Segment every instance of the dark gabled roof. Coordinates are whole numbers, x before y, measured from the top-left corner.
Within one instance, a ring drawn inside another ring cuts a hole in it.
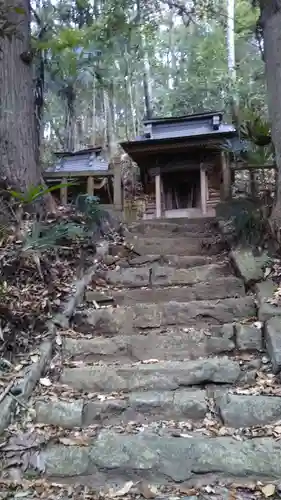
[[[153,138],[148,138],[140,137],[131,142],[141,142],[152,143],[156,141],[167,140],[165,141],[171,140],[186,139],[200,138],[205,139],[213,137],[230,136],[236,134],[236,128],[232,125],[221,123],[221,124],[218,130],[214,130],[212,127],[207,124],[197,124],[195,123],[193,127],[179,128],[175,128],[175,130],[169,130],[157,131],[153,132]]]
[[[223,123],[223,111],[214,111],[212,112],[198,113],[179,117],[157,118],[144,121],[145,130],[144,134],[131,141],[122,142],[121,146],[137,163],[141,161],[145,162],[145,156],[163,153],[165,154],[176,147],[183,149],[194,147],[200,147],[205,144],[215,148],[219,147],[224,139],[237,136],[236,128],[231,124]],[[219,117],[219,123],[213,125],[213,117]]]
[[[63,152],[55,153],[56,159],[54,165],[50,167],[45,170],[45,174],[52,173],[63,173],[67,172],[71,174],[71,173],[96,172],[107,172],[109,169],[109,164],[107,160],[102,153],[102,148],[90,148],[74,152]]]
[[[221,139],[229,137],[234,137],[237,133],[235,127],[231,125],[222,124],[219,130],[201,130],[199,131],[195,129],[188,132],[184,130],[182,131],[176,131],[167,133],[159,134],[154,138],[146,138],[139,136],[133,141],[125,141],[120,143],[121,147],[128,153],[135,148],[139,149],[139,147],[149,150],[149,145],[157,145],[177,143],[187,143],[193,139],[197,139],[203,141],[216,138]]]
[[[72,152],[65,151],[59,152],[54,152],[53,154],[58,157],[69,156],[76,156],[94,152],[98,153],[102,151],[102,147],[89,147],[91,148],[87,148],[80,150]]]
[[[196,113],[189,115],[185,115],[177,117],[171,117],[155,118],[144,120],[144,125],[156,124],[166,124],[187,121],[194,121],[206,118],[211,118],[214,116],[219,116],[222,121],[223,113],[222,111],[213,111],[211,112],[206,112]]]

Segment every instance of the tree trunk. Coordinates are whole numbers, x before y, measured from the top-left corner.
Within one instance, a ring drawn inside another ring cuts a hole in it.
[[[143,86],[145,109],[146,119],[150,119],[152,117],[152,113],[151,98],[152,94],[150,82],[150,68],[148,56],[145,46],[145,37],[143,33],[141,22],[142,18],[141,13],[141,5],[140,0],[136,0],[137,13],[138,17],[139,33],[139,48],[140,56],[143,66]]]
[[[281,228],[281,32],[280,28],[281,24],[281,0],[260,0],[261,15],[260,20],[261,26],[263,30],[264,42],[264,51],[265,67],[268,95],[268,103],[269,113],[272,129],[272,138],[275,150],[277,168],[278,170],[277,193],[277,197],[274,209],[272,215],[272,221],[274,226],[279,232]]]
[[[0,153],[1,163],[0,172],[2,176],[6,177],[11,185],[18,190],[26,190],[29,186],[39,184],[41,180],[40,168],[36,160],[36,126],[34,108],[33,80],[32,61],[30,55],[30,0],[22,0],[21,6],[25,13],[11,12],[10,17],[16,32],[11,38],[4,38],[0,40],[1,57],[0,68]],[[19,2],[14,1],[16,8]]]
[[[93,86],[92,97],[92,117],[91,115],[92,121],[91,127],[92,133],[91,144],[94,146],[96,146],[96,138],[97,134],[96,125],[96,80],[94,76]]]
[[[117,142],[114,129],[114,125],[113,121],[111,103],[110,98],[107,90],[105,88],[104,91],[104,108],[105,114],[106,128],[105,132],[107,147],[109,155],[109,159],[110,158],[116,153],[117,147]]]
[[[72,88],[67,95],[66,109],[65,130],[65,147],[66,151],[71,152],[75,151],[75,126],[76,122],[75,109],[75,93]]]
[[[236,67],[235,44],[235,0],[227,0],[227,24],[226,35],[227,53],[227,57],[229,80],[230,103],[232,119],[234,123],[238,126],[239,109],[239,101],[237,93],[236,82]]]

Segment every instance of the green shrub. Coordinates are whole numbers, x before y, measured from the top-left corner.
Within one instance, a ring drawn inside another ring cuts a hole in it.
[[[258,203],[246,198],[247,199],[238,199],[219,203],[216,208],[216,215],[225,225],[229,230],[236,242],[243,245],[250,245],[255,246],[261,244],[267,232],[267,220],[264,218],[262,208]]]

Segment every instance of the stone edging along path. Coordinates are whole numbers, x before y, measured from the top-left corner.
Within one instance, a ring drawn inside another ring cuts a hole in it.
[[[281,305],[275,305],[273,300],[276,289],[276,284],[269,278],[265,278],[264,269],[269,261],[269,256],[265,253],[258,257],[254,256],[251,250],[243,249],[237,249],[230,252],[230,257],[233,263],[237,273],[241,276],[244,281],[246,287],[253,289],[256,295],[256,301],[258,312],[258,319],[261,323],[265,347],[269,356],[272,366],[272,370],[274,374],[278,374],[281,370]]]
[[[82,278],[74,283],[75,290],[72,296],[67,300],[61,313],[59,313],[47,323],[46,327],[48,339],[42,342],[39,348],[39,359],[27,367],[22,378],[15,377],[6,387],[0,396],[0,435],[6,430],[10,423],[18,405],[28,409],[27,402],[40,379],[48,368],[52,358],[54,344],[56,336],[57,326],[67,327],[70,319],[74,313],[78,305],[83,301],[85,290],[87,286],[96,272],[99,262],[97,262],[86,272]]]

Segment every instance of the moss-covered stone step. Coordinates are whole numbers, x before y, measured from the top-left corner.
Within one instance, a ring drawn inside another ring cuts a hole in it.
[[[127,237],[126,239],[128,243],[133,245],[136,252],[141,255],[146,254],[158,254],[165,255],[169,254],[176,255],[196,255],[205,253],[206,249],[210,255],[214,255],[218,253],[222,250],[222,242],[218,241],[216,242],[214,237],[213,236],[201,238],[203,239],[179,236],[175,238],[167,237],[160,237],[140,236],[137,238]]]
[[[140,424],[166,420],[175,421],[202,421],[208,412],[208,398],[210,390],[192,389],[180,389],[173,391],[156,391],[134,392],[120,396],[110,397],[101,396],[90,400],[86,397],[72,401],[38,399],[35,404],[37,422],[71,429],[75,427],[83,428],[92,425],[124,425],[131,421]],[[214,397],[218,414],[217,423],[232,428],[245,428],[264,425],[272,425],[280,420],[281,404],[281,398],[277,396],[251,395],[245,395],[229,393],[222,389],[218,389]],[[204,426],[203,421],[199,425]]]
[[[190,256],[186,256],[168,255],[162,256],[159,254],[154,254],[150,255],[133,256],[127,260],[120,261],[120,267],[138,267],[146,265],[150,265],[153,263],[158,263],[162,265],[167,265],[185,269],[192,267],[215,263],[219,259],[215,256],[199,255]]]
[[[194,478],[202,478],[207,474],[212,474],[220,478],[224,477],[257,478],[261,481],[265,479],[280,479],[281,473],[281,443],[270,438],[257,438],[241,441],[228,437],[190,437],[184,438],[162,437],[143,432],[137,435],[124,435],[108,431],[103,431],[95,438],[89,439],[87,446],[74,446],[66,446],[62,444],[51,444],[40,452],[37,461],[45,467],[45,474],[60,483],[76,476],[76,482],[79,482],[79,476],[83,476],[83,484],[87,483],[88,476],[90,485],[94,481],[101,481],[108,485],[113,481],[138,480],[144,478],[162,484],[172,481],[181,482]]]
[[[174,390],[184,387],[199,385],[210,383],[227,384],[231,384],[239,382],[243,376],[239,362],[225,357],[207,358],[194,361],[163,361],[138,364],[104,365],[93,364],[75,367],[65,367],[61,373],[60,382],[74,389],[92,392],[99,392],[109,393],[123,391],[154,390],[164,391],[167,390]]]
[[[116,304],[123,305],[133,305],[137,303],[156,303],[172,301],[185,302],[199,300],[207,300],[237,297],[242,297],[246,295],[243,283],[240,279],[229,276],[230,277],[218,278],[213,281],[198,283],[188,286],[174,287],[139,289],[134,289],[115,291],[111,294]],[[89,301],[94,300],[95,292],[89,292],[85,295]]]
[[[86,427],[93,424],[109,425],[132,422],[148,422],[155,421],[159,419],[166,420],[199,420],[204,418],[207,412],[207,406],[206,391],[198,389],[180,389],[175,391],[165,391],[159,392],[155,391],[135,392],[118,397],[105,398],[90,400],[86,397],[71,402],[62,400],[55,401],[37,400],[35,406],[37,422],[66,428],[81,427]]]
[[[209,218],[201,219],[194,219],[178,218],[176,219],[156,219],[144,220],[138,221],[130,225],[130,232],[140,234],[146,234],[150,235],[151,232],[158,231],[165,234],[172,234],[175,236],[178,234],[183,234],[187,232],[191,232],[197,235],[201,233],[213,233],[218,231],[218,228],[215,227],[215,223],[214,219]]]
[[[223,264],[210,264],[187,269],[180,269],[169,266],[161,266],[157,264],[153,264],[140,268],[120,268],[107,271],[105,278],[108,284],[111,284],[115,286],[137,288],[135,287],[152,286],[193,285],[202,282],[213,282],[217,279],[223,277],[230,276],[230,272],[229,267]]]
[[[256,316],[256,305],[253,297],[248,296],[246,297],[184,302],[172,301],[155,304],[138,303],[132,306],[112,307],[97,310],[91,309],[76,314],[75,319],[75,327],[80,331],[87,334],[112,336],[117,334],[124,335],[129,335],[145,330],[161,328],[172,326],[180,326],[187,327],[196,325],[200,327],[200,324],[208,322],[211,324],[223,324],[238,321],[247,318],[252,318]]]
[[[230,352],[236,349],[243,351],[260,351],[262,347],[262,330],[252,325],[237,325],[233,323],[222,325],[201,325],[201,327],[179,328],[171,328],[166,332],[160,333],[153,331],[145,334],[127,335],[117,335],[111,338],[97,337],[89,339],[64,337],[62,346],[63,356],[96,362],[101,361],[105,363],[116,362],[127,363],[152,359],[165,360],[187,360]]]

